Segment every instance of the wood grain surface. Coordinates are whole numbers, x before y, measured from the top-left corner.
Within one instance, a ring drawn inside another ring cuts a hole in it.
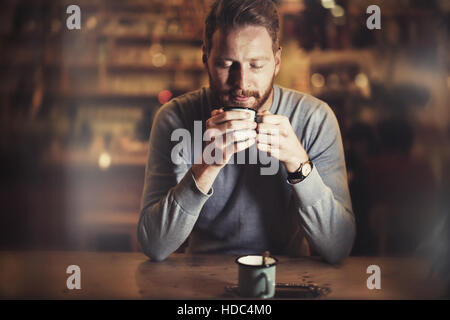
[[[17,252],[1,251],[0,256],[0,299],[240,299],[227,293],[226,286],[237,286],[238,268],[233,255],[199,255],[173,254],[163,262],[151,262],[143,253],[95,252],[45,252],[39,251]],[[431,268],[427,262],[413,258],[387,257],[349,257],[337,266],[330,265],[316,257],[295,258],[282,256],[276,256],[279,261],[276,272],[276,283],[312,283],[330,288],[330,292],[320,299],[440,299],[445,293],[445,285],[438,278],[429,276]],[[69,265],[78,265],[81,269],[81,290],[68,290],[66,283],[68,276],[66,270]],[[378,265],[381,270],[381,290],[368,290],[366,283],[369,276],[366,269],[370,265]]]

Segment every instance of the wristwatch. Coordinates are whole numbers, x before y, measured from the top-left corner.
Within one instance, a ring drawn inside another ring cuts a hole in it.
[[[298,168],[296,172],[290,173],[292,172],[288,172],[288,174],[287,179],[290,184],[294,184],[298,183],[302,181],[309,175],[313,168],[313,164],[309,159],[308,161],[301,163],[299,168]]]

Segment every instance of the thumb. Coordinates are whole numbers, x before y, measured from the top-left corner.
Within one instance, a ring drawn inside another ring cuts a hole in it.
[[[265,110],[261,112],[256,112],[259,114],[265,115],[266,114],[270,114],[270,111],[269,110]]]
[[[217,109],[212,110],[211,115],[212,116],[214,116],[223,112],[223,109],[221,108]]]

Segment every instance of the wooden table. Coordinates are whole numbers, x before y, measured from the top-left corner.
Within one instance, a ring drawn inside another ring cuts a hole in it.
[[[15,252],[1,251],[0,256],[0,299],[230,299],[239,298],[228,293],[224,288],[237,284],[238,271],[235,262],[236,255],[197,255],[173,254],[163,262],[152,262],[142,253],[57,252],[39,251]],[[288,282],[301,283],[309,280],[320,286],[328,286],[331,290],[323,299],[437,299],[445,297],[446,289],[444,282],[435,277],[428,278],[430,267],[427,262],[412,258],[374,257],[348,257],[338,266],[332,266],[315,257],[296,258],[277,256],[279,263],[277,267],[276,282]],[[68,290],[66,283],[68,276],[66,270],[69,265],[78,265],[81,270],[81,290]],[[378,265],[381,270],[381,289],[368,290],[366,281],[370,275],[366,272],[369,265]]]

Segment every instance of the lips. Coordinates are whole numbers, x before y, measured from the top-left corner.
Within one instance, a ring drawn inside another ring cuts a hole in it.
[[[232,99],[238,101],[242,102],[246,101],[252,97],[246,96],[238,95],[240,96],[232,96]]]

